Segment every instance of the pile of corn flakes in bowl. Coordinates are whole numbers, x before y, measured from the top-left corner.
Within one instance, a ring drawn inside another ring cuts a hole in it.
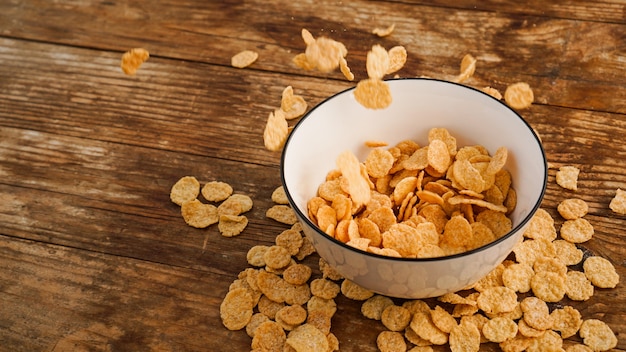
[[[498,266],[522,240],[524,231],[541,203],[547,185],[547,162],[540,140],[533,130],[516,112],[500,101],[478,90],[457,83],[425,78],[387,80],[392,100],[386,109],[367,109],[357,101],[354,88],[347,90],[327,99],[305,115],[294,128],[284,146],[281,163],[281,177],[288,199],[303,227],[304,232],[319,254],[344,277],[364,288],[383,295],[401,298],[419,298],[436,297],[470,287]]]

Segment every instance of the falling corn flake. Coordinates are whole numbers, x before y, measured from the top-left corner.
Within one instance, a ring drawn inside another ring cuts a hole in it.
[[[264,132],[263,136],[264,140],[264,144],[267,149],[271,151],[280,151],[285,142],[289,133],[289,130],[287,120],[285,118],[285,113],[280,109],[278,109],[273,112],[270,112]]]
[[[524,109],[530,107],[534,99],[534,94],[532,90],[528,84],[524,82],[518,82],[510,85],[506,88],[504,96],[506,103],[511,107],[515,109]]]
[[[234,55],[231,59],[231,66],[238,68],[244,68],[249,66],[255,62],[258,58],[259,54],[257,52],[249,50],[244,50]]]
[[[369,109],[383,109],[389,106],[392,102],[392,98],[390,88],[388,84],[382,80],[370,78],[360,81],[357,85],[354,91],[355,99],[363,106]]]
[[[388,52],[389,60],[389,65],[387,69],[386,74],[391,74],[396,72],[400,70],[405,64],[407,60],[407,52],[404,46],[396,46],[391,48]]]
[[[145,49],[141,48],[133,48],[122,55],[121,63],[120,66],[123,72],[128,75],[134,75],[141,65],[143,63],[148,60],[149,56],[149,52]]]
[[[460,74],[456,77],[455,82],[462,83],[468,79],[474,74],[477,60],[470,54],[466,54],[463,58],[461,62],[460,69]]]
[[[395,24],[391,24],[391,25],[385,28],[383,28],[377,27],[372,30],[372,33],[380,37],[385,37],[391,35],[395,29]]]
[[[282,91],[281,105],[281,109],[284,113],[285,119],[290,120],[297,118],[301,116],[305,113],[308,106],[306,102],[302,96],[294,94],[292,86],[288,86]]]
[[[375,44],[368,53],[366,61],[366,66],[368,77],[375,79],[382,79],[387,72],[390,66],[390,60],[389,53],[381,45]]]
[[[619,189],[617,189],[614,197],[611,201],[609,205],[609,208],[614,212],[618,214],[625,215],[626,215],[626,191]]]

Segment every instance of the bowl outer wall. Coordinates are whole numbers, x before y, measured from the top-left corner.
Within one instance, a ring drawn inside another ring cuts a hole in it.
[[[508,255],[516,243],[522,240],[523,229],[540,204],[546,187],[547,173],[545,154],[537,136],[521,116],[501,102],[475,89],[449,82],[429,79],[399,79],[388,81],[394,102],[387,108],[380,110],[366,109],[355,101],[352,89],[341,92],[319,104],[300,120],[286,142],[281,161],[281,177],[290,202],[303,225],[304,231],[320,255],[345,277],[372,291],[396,297],[413,298],[433,297],[467,287],[488,273]],[[370,150],[363,143],[368,140],[384,140],[391,146],[407,138],[426,146],[429,129],[436,127],[446,128],[457,140],[458,147],[479,144],[484,146],[493,154],[498,147],[508,147],[509,153],[505,168],[510,171],[518,199],[517,207],[511,215],[514,230],[494,243],[463,254],[435,259],[398,259],[363,253],[325,235],[307,218],[307,201],[316,195],[317,189],[329,171],[336,168],[335,160],[342,151],[351,150],[360,160],[364,160]]]

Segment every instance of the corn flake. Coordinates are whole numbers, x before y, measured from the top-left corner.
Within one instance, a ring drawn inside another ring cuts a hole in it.
[[[372,33],[380,37],[384,37],[389,36],[393,32],[395,28],[395,24],[391,24],[391,25],[385,28],[383,28],[377,27],[372,30]]]
[[[585,344],[595,351],[605,351],[617,347],[617,338],[609,326],[605,323],[596,319],[586,319],[580,327],[579,334]]]
[[[259,56],[257,52],[249,50],[244,50],[234,55],[231,59],[231,66],[238,68],[244,68],[249,66],[257,60]]]
[[[614,197],[611,201],[609,205],[609,208],[614,212],[618,214],[625,215],[626,215],[626,191],[619,189],[617,189]]]
[[[481,334],[476,325],[469,321],[465,321],[454,327],[450,333],[449,340],[449,344],[451,352],[476,352],[480,350],[480,344]]]
[[[407,350],[407,346],[404,337],[401,333],[392,331],[381,331],[377,337],[376,341],[379,351],[384,352],[399,352]]]
[[[250,320],[253,314],[253,308],[254,304],[250,293],[245,288],[237,288],[229,291],[226,295],[220,306],[220,315],[223,325],[230,330],[239,330],[244,328]]]
[[[294,225],[298,221],[294,211],[290,206],[286,205],[282,205],[278,204],[280,205],[275,205],[269,208],[266,212],[267,217],[276,221],[289,225]]]
[[[592,238],[594,233],[594,228],[586,219],[578,218],[574,220],[566,220],[562,225],[560,231],[560,235],[563,239],[573,243],[582,243],[587,241]]]
[[[370,79],[361,80],[357,85],[354,91],[355,99],[363,106],[369,109],[383,109],[389,106],[392,102],[392,98],[389,86],[387,83],[379,79],[368,78]]]
[[[181,213],[184,220],[190,226],[197,228],[205,228],[219,221],[219,215],[216,207],[210,204],[205,204],[196,199],[183,203],[181,207]]]
[[[233,188],[227,183],[219,181],[212,181],[207,183],[202,187],[201,192],[202,196],[208,201],[213,202],[219,202],[223,201],[229,197],[233,192]]]
[[[534,94],[532,90],[528,84],[523,82],[519,82],[508,86],[505,91],[504,98],[508,105],[515,109],[524,109],[530,107],[534,99]]]
[[[495,317],[485,323],[482,329],[482,332],[486,339],[492,342],[500,343],[513,338],[517,335],[518,331],[518,327],[516,323],[512,319],[503,317]]]
[[[196,199],[200,191],[200,184],[196,178],[192,176],[185,176],[178,180],[172,187],[170,193],[170,197],[171,201],[178,205],[181,205],[186,202]]]
[[[278,109],[273,112],[270,112],[264,132],[263,136],[264,138],[264,144],[267,149],[271,151],[279,151],[282,147],[286,140],[289,132],[288,128],[288,124],[286,119],[285,114],[281,109]]]
[[[586,259],[583,264],[583,269],[586,276],[594,286],[601,288],[614,288],[619,282],[619,276],[613,264],[605,258],[597,256],[593,256]]]
[[[577,167],[571,166],[563,166],[559,168],[556,174],[556,183],[563,188],[574,191],[578,190],[577,189],[577,184],[578,178],[580,171]]]
[[[222,236],[227,237],[233,237],[238,235],[242,233],[245,228],[247,227],[248,221],[247,217],[240,215],[220,215],[219,218],[218,228]]]
[[[587,203],[584,200],[576,198],[572,198],[561,201],[557,206],[557,210],[562,217],[567,220],[573,220],[581,218],[587,214],[589,208]]]
[[[134,75],[141,65],[143,63],[148,60],[149,56],[149,52],[145,49],[141,48],[133,48],[122,55],[121,63],[120,66],[123,72],[128,75]]]

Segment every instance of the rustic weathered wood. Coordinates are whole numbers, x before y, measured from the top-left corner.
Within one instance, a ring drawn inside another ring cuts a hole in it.
[[[622,1],[479,1],[227,1],[26,1],[0,2],[0,268],[0,350],[13,351],[222,351],[228,340],[228,350],[243,351],[250,349],[250,338],[242,331],[230,332],[221,325],[218,306],[231,283],[246,266],[245,252],[255,244],[272,244],[276,234],[288,227],[265,217],[272,191],[280,184],[280,154],[263,149],[262,132],[268,113],[278,106],[283,88],[290,84],[312,107],[331,95],[354,85],[337,72],[325,74],[297,69],[290,60],[305,48],[300,35],[301,28],[342,41],[349,49],[348,61],[359,80],[365,77],[365,56],[372,44],[405,45],[410,55],[400,77],[429,76],[448,80],[457,74],[461,57],[469,52],[479,59],[475,75],[465,83],[475,87],[491,86],[503,91],[510,82],[526,81],[535,89],[535,105],[519,113],[541,134],[550,165],[548,190],[543,205],[556,219],[558,229],[562,221],[554,208],[569,196],[583,199],[591,206],[587,218],[595,227],[594,239],[582,245],[587,251],[610,259],[623,279],[615,290],[598,290],[588,302],[563,302],[579,309],[586,318],[597,317],[607,322],[620,338],[617,350],[626,351],[626,218],[611,212],[607,207],[617,188],[626,189],[626,91],[624,84],[626,64],[626,4]],[[249,195],[255,201],[247,231],[235,238],[222,238],[215,227],[198,231],[184,224],[178,207],[169,200],[169,189],[180,176],[195,175],[200,181],[221,180],[231,183],[236,192]],[[360,303],[339,297],[333,328],[343,351],[376,351],[375,339],[383,326],[360,316]],[[150,49],[151,57],[134,77],[124,76],[119,68],[120,53],[137,45]],[[556,168],[573,164],[581,169],[578,192],[566,191],[554,183]],[[230,56],[245,48],[259,51],[260,59],[248,69],[230,68]],[[372,28],[396,24],[395,33],[383,39],[370,34]],[[318,256],[312,255],[305,262],[316,269]],[[485,344],[484,350],[497,351],[495,344]]]

